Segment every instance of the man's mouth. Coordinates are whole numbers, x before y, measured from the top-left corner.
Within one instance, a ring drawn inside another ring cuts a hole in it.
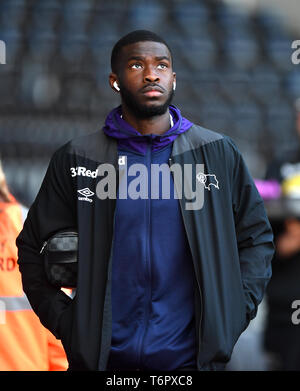
[[[163,93],[164,92],[162,88],[158,86],[147,86],[143,88],[142,91],[143,94],[150,97],[154,97],[162,95]]]
[[[162,95],[162,92],[157,90],[148,90],[150,91],[145,91],[143,94],[150,97],[154,97]]]

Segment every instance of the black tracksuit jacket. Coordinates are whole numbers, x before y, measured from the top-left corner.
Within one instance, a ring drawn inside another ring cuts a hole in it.
[[[111,252],[114,229],[113,225],[116,199],[101,199],[94,197],[94,203],[78,201],[78,189],[88,188],[96,194],[97,179],[86,176],[71,176],[70,168],[82,166],[94,172],[101,163],[110,163],[118,170],[117,140],[107,136],[101,131],[75,139],[63,146],[53,155],[39,193],[30,209],[22,231],[17,239],[19,262],[24,290],[34,310],[42,322],[56,337],[61,339],[68,358],[70,370],[105,370],[110,350],[112,318],[111,309]],[[187,210],[185,197],[179,200],[185,229],[193,259],[195,283],[195,318],[197,334],[197,370],[220,370],[230,358],[235,343],[256,313],[271,275],[271,262],[274,251],[272,231],[260,196],[238,149],[227,136],[193,125],[189,130],[177,137],[173,144],[170,163],[187,164],[203,164],[207,174],[213,174],[218,181],[218,189],[214,187],[204,189],[204,204],[200,210]],[[46,281],[43,263],[43,256],[40,251],[44,241],[55,232],[74,227],[79,231],[78,278],[76,297],[72,299]]]

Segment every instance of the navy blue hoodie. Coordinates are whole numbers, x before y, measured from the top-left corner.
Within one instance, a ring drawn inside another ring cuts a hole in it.
[[[116,205],[112,257],[112,343],[107,369],[148,370],[175,370],[182,367],[196,367],[196,341],[195,337],[193,263],[183,224],[179,202],[174,196],[174,184],[167,164],[171,153],[172,143],[177,136],[191,127],[192,123],[182,117],[179,110],[175,106],[170,106],[170,111],[175,125],[163,135],[141,135],[121,118],[121,106],[113,110],[107,117],[104,131],[107,135],[118,139],[119,168],[122,172]],[[157,183],[151,176],[151,166],[164,164],[164,170]],[[164,199],[162,179],[164,174],[164,179],[170,182],[170,197]],[[138,170],[137,163],[148,169],[142,172]],[[146,184],[142,189],[141,183]]]

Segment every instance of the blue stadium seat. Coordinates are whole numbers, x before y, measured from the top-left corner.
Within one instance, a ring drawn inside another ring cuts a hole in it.
[[[281,88],[281,78],[276,69],[267,63],[261,65],[254,68],[250,74],[251,76],[251,81],[249,86],[252,94],[259,100],[263,103],[274,100],[280,92]]]
[[[299,142],[297,139],[295,127],[295,115],[292,103],[285,98],[279,96],[278,98],[266,106],[266,114],[265,123],[269,133],[269,138],[272,142],[274,146],[281,149],[282,153],[285,151],[293,149]]]
[[[67,32],[73,33],[82,34],[86,32],[88,27],[88,24],[92,15],[92,2],[89,0],[82,1],[74,0],[68,0],[63,4],[62,13],[62,23],[64,30],[69,31]]]
[[[59,21],[61,13],[61,3],[56,0],[46,0],[34,3],[31,13],[32,17],[31,24],[31,29],[39,32],[42,31],[47,31],[54,34],[56,30],[56,26]]]
[[[129,31],[131,30],[142,29],[151,30],[160,33],[161,28],[166,22],[166,8],[162,2],[151,0],[151,2],[134,0],[130,2],[128,10],[127,23],[127,27]]]
[[[53,55],[55,55],[57,47],[57,38],[55,34],[50,32],[44,31],[31,31],[28,38],[29,55],[34,59],[39,59],[44,62],[50,61]]]
[[[87,52],[88,46],[88,37],[85,33],[80,33],[72,34],[68,33],[66,34],[62,34],[60,41],[60,52],[63,58],[69,62],[78,62],[82,60]]]
[[[222,73],[220,68],[211,67],[210,68],[202,70],[193,76],[192,79],[189,75],[188,83],[189,81],[190,88],[192,88],[195,94],[200,97],[202,101],[206,102],[206,101],[210,102],[218,98],[221,94],[220,95],[221,89],[220,91],[221,86],[220,82]]]
[[[86,78],[79,77],[74,78],[68,78],[64,83],[64,102],[65,106],[70,112],[74,112],[78,113],[84,112],[88,110],[90,97],[91,93],[93,87],[90,80]]]
[[[173,9],[171,15],[172,20],[173,24],[177,26],[183,34],[187,37],[191,37],[198,38],[207,32],[210,25],[211,19],[211,15],[209,9],[204,2],[189,0],[184,2],[182,1],[175,1],[173,5]]]
[[[294,68],[291,72],[287,73],[284,79],[287,93],[292,99],[296,99],[300,97],[300,65],[294,67]]]
[[[283,71],[287,71],[291,70],[294,66],[291,60],[291,56],[292,52],[291,45],[292,40],[288,38],[279,38],[271,37],[265,44],[267,54],[270,60],[278,70]]]
[[[190,66],[192,70],[205,70],[215,66],[217,61],[218,53],[218,49],[215,41],[209,36],[202,36],[197,38],[191,38],[187,40],[183,40],[181,43],[181,50],[184,54],[186,63]]]
[[[90,33],[89,40],[89,45],[93,59],[96,61],[97,65],[101,67],[110,65],[110,58],[111,52],[113,45],[117,42],[120,37],[115,26],[108,21],[99,24],[95,23]]]
[[[16,97],[17,93],[16,88],[16,77],[13,73],[7,74],[3,73],[0,73],[0,108],[4,109],[9,107],[13,108],[16,103]]]
[[[244,98],[249,96],[250,82],[251,80],[249,72],[245,71],[229,66],[220,69],[220,84],[222,93],[231,101],[235,103],[236,102],[241,102]]]
[[[229,6],[224,4],[221,4],[216,7],[216,13],[217,21],[220,27],[228,34],[239,32],[240,34],[245,33],[251,33],[252,27],[252,22],[251,17],[248,12],[240,7]]]
[[[200,104],[198,109],[199,111],[200,124],[205,127],[212,130],[230,135],[232,132],[232,122],[233,120],[231,106],[224,100],[217,96],[216,96],[214,100],[204,102]]]
[[[18,30],[23,22],[26,16],[26,0],[2,0],[0,3],[0,26],[3,28],[10,27],[8,28]]]
[[[234,131],[235,137],[243,141],[250,142],[254,145],[258,146],[261,141],[263,137],[263,131],[264,127],[263,122],[263,114],[262,107],[253,100],[249,98],[242,101],[237,102],[233,105],[234,125],[235,130]]]
[[[267,10],[266,12],[262,11],[255,17],[262,32],[262,37],[267,39],[267,40],[287,38],[288,34],[286,29],[283,23],[282,18],[279,13],[272,12],[272,9]]]
[[[255,66],[259,63],[260,59],[260,55],[259,48],[256,41],[254,37],[250,36],[238,37],[233,37],[231,36],[224,40],[224,45],[225,55],[229,63],[228,65],[243,70],[248,70]]]

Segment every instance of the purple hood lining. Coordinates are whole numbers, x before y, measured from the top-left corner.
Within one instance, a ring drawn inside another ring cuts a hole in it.
[[[152,139],[152,148],[153,152],[160,150],[175,140],[177,136],[186,131],[194,124],[181,115],[180,111],[176,106],[172,105],[169,106],[169,110],[175,125],[162,135],[151,134],[143,135],[121,118],[122,110],[121,105],[112,110],[107,116],[103,130],[106,135],[118,139],[118,145],[119,149],[129,149],[144,155],[146,154],[147,148],[149,143],[149,139]]]

